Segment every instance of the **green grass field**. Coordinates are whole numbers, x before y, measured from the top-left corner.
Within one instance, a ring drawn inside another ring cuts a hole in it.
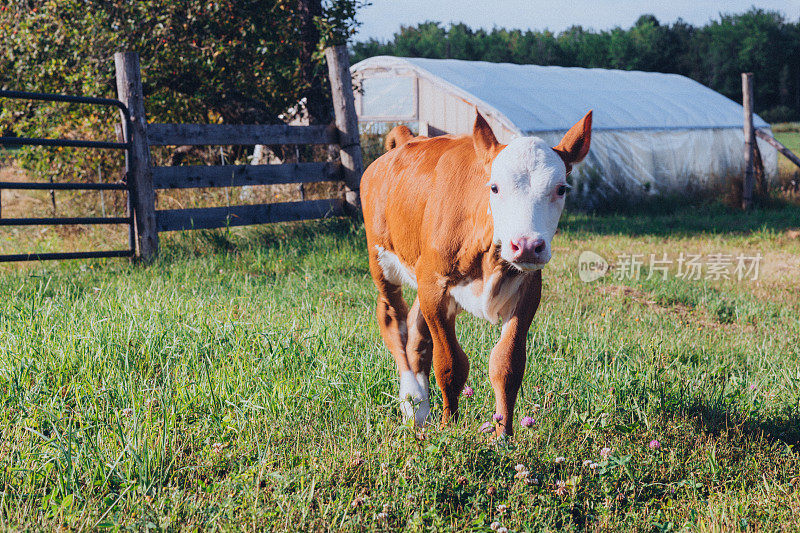
[[[493,521],[510,530],[594,529],[657,531],[799,530],[800,512],[800,233],[800,208],[786,207],[744,214],[713,206],[658,217],[565,215],[545,279],[543,302],[529,335],[528,366],[517,416],[532,415],[537,422],[508,441],[493,442],[476,430],[492,413],[493,401],[487,375],[487,357],[500,329],[462,314],[458,325],[462,344],[473,362],[469,380],[476,394],[463,400],[461,421],[443,429],[434,424],[419,433],[399,422],[394,365],[380,338],[374,316],[375,291],[368,273],[362,226],[343,220],[238,230],[164,235],[160,260],[147,267],[132,267],[118,260],[2,267],[0,274],[0,518],[1,529],[261,530],[436,530],[489,531]],[[673,267],[668,280],[646,279],[649,253],[677,258],[679,253],[763,255],[757,280],[682,280]],[[642,279],[607,277],[589,284],[579,280],[577,260],[582,250],[593,250],[614,263],[622,253],[646,253]],[[442,412],[439,394],[434,392],[434,416]],[[517,463],[530,473],[515,477]]]
[[[786,146],[790,150],[795,154],[800,155],[800,125],[795,124],[789,125],[779,125],[774,134],[776,139]],[[778,165],[779,171],[788,174],[793,174],[799,170],[797,167],[786,158],[779,155],[778,160]]]

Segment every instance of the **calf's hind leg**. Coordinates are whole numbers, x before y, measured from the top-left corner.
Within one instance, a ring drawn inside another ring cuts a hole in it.
[[[408,338],[408,309],[399,286],[387,284],[387,291],[381,291],[378,301],[377,314],[381,334],[387,347],[394,358],[400,378],[399,398],[401,402],[401,410],[404,421],[414,417],[416,425],[421,425],[427,415],[427,411],[423,414],[420,408],[424,402],[427,406],[427,389],[423,389],[417,380],[406,355],[406,346]],[[422,417],[420,421],[416,419],[415,411]]]
[[[415,424],[422,427],[430,412],[429,392],[432,357],[432,342],[429,329],[419,307],[419,299],[417,298],[408,314],[408,336],[406,346],[406,354],[411,371],[422,392],[424,400],[419,403],[415,415]]]
[[[429,413],[428,388],[422,386],[410,364],[406,354],[406,346],[409,338],[408,323],[408,307],[402,295],[402,289],[400,285],[389,282],[385,277],[382,269],[375,256],[370,254],[370,267],[379,295],[376,312],[381,334],[388,349],[394,358],[400,378],[400,386],[399,397],[401,403],[400,407],[405,421],[413,417],[417,425],[421,426]]]

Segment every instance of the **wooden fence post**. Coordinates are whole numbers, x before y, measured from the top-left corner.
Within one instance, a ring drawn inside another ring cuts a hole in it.
[[[136,258],[150,260],[158,253],[158,236],[155,213],[155,192],[153,187],[144,103],[139,58],[135,52],[119,52],[114,54],[118,99],[127,106],[131,116],[130,124],[122,117],[125,140],[131,143],[131,149],[126,152],[126,163],[127,179],[131,187],[132,209],[136,231]]]
[[[355,107],[348,52],[345,44],[326,48],[325,53],[331,87],[335,118],[335,123],[339,133],[340,157],[344,173],[346,206],[350,214],[354,214],[360,211],[360,200],[359,196],[360,182],[363,171],[363,162],[361,150],[357,116]]]
[[[742,84],[744,119],[744,152],[745,172],[742,189],[742,209],[747,210],[752,207],[752,200],[754,185],[754,151],[755,135],[753,125],[753,98],[752,73],[742,73]]]

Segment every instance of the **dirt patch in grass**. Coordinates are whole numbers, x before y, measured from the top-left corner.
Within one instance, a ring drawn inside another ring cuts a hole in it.
[[[600,292],[617,296],[625,297],[643,304],[649,305],[657,303],[653,300],[648,299],[648,294],[644,291],[627,286],[621,285],[609,285],[601,287]]]
[[[784,253],[772,252],[764,255],[759,276],[760,280],[770,283],[778,283],[785,288],[787,284],[796,288],[800,285],[800,256],[790,253]]]
[[[790,253],[781,253],[773,252],[764,254],[759,275],[758,281],[750,282],[748,290],[754,297],[782,305],[800,305],[800,256]]]
[[[645,291],[628,286],[622,285],[608,285],[600,287],[600,292],[628,299],[649,307],[664,311],[672,311],[681,314],[692,314],[693,308],[681,304],[677,304],[666,306],[659,303],[653,298],[651,294]]]

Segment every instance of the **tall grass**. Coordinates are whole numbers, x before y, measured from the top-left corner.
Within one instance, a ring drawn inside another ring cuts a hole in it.
[[[529,336],[528,363],[518,415],[531,415],[537,422],[508,441],[492,442],[476,430],[493,412],[486,360],[500,328],[465,315],[458,319],[459,336],[473,363],[469,382],[476,394],[462,401],[462,419],[445,429],[432,424],[422,433],[400,423],[393,364],[379,335],[374,316],[375,291],[369,278],[362,226],[341,220],[250,229],[165,235],[161,257],[152,265],[134,268],[121,261],[70,262],[4,268],[0,284],[0,521],[3,529],[87,529],[458,530],[485,531],[495,521],[512,530],[605,528],[645,530],[798,528],[800,467],[795,446],[800,442],[800,296],[797,257],[800,242],[785,231],[798,221],[796,207],[741,215],[714,208],[701,215],[688,211],[663,217],[566,215],[545,280],[544,299]],[[586,285],[577,278],[577,256],[588,248],[613,260],[617,253],[762,251],[766,257],[760,281],[602,280]],[[441,401],[434,387],[433,413],[441,414]],[[515,464],[523,464],[529,475],[516,477]]]

